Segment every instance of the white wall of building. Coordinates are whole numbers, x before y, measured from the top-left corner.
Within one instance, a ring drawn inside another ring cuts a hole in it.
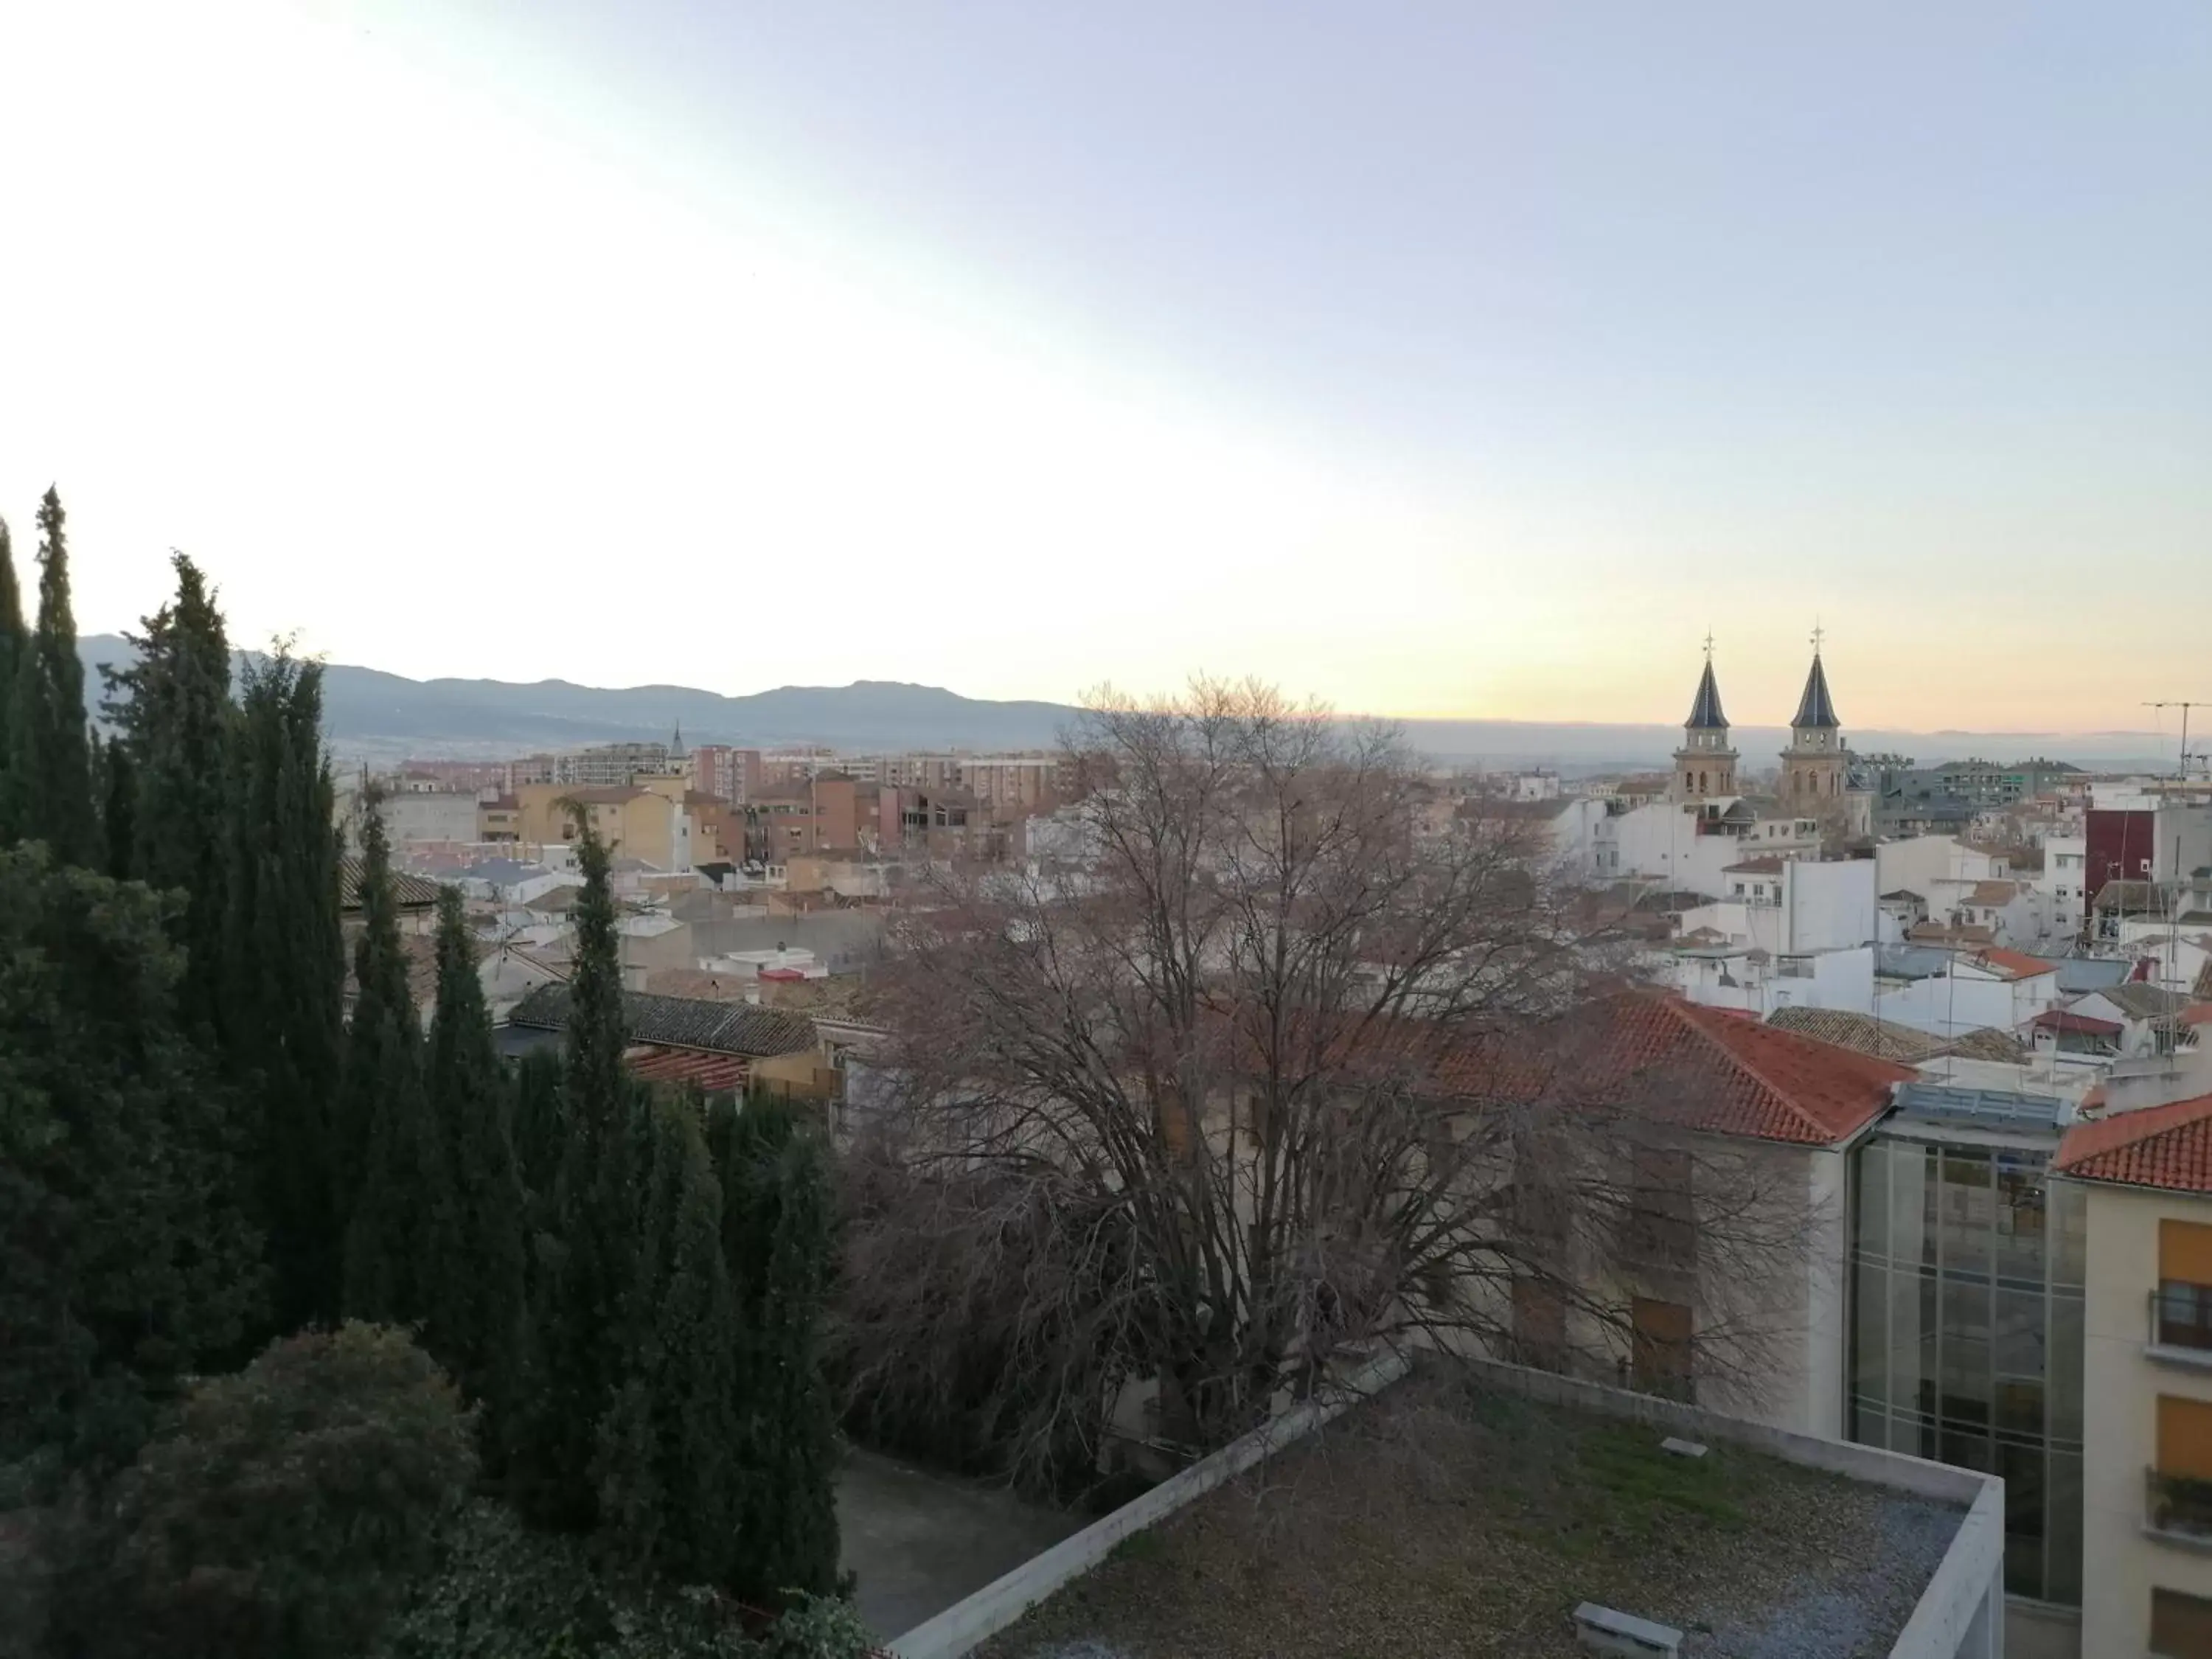
[[[1873,1012],[1883,1019],[1948,1038],[1988,1028],[2014,1032],[2046,1007],[2056,987],[2055,976],[2044,974],[2017,981],[1955,972],[1880,992]]]
[[[2034,884],[2043,898],[2051,933],[2058,939],[2070,939],[2079,934],[2086,914],[2084,896],[2086,837],[2081,834],[2046,836],[2044,842],[2045,860],[2043,871],[2034,878]]]
[[[1824,862],[1799,860],[1784,865],[1781,882],[1782,951],[1791,953],[1849,949],[1869,945],[1878,937],[1876,866],[1873,860],[1863,860]]]
[[[380,809],[388,839],[393,843],[437,842],[475,843],[477,836],[477,799],[472,793],[453,791],[422,791],[390,793],[384,798]],[[358,846],[358,822],[347,823],[348,844]]]
[[[2007,873],[2002,860],[1965,845],[1954,837],[1930,835],[1880,843],[1875,849],[1877,891],[1911,890],[1929,898],[1932,884],[1944,878],[1967,881],[1994,878]]]

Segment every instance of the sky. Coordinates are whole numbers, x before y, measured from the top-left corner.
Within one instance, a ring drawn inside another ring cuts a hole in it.
[[[218,581],[234,635],[405,673],[714,688],[909,679],[992,698],[1173,689],[1194,672],[1260,677],[1348,711],[1407,716],[1676,722],[1686,714],[1708,629],[1732,718],[1786,721],[1819,625],[1846,726],[2068,732],[2171,726],[2143,701],[2212,696],[2201,627],[2212,532],[2212,17],[2203,0],[2063,4],[1401,3],[1025,0],[79,0],[0,9],[0,501],[27,586],[38,494],[62,489],[82,630],[118,629],[160,603],[177,547]]]

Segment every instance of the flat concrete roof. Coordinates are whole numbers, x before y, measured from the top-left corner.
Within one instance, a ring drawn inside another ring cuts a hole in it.
[[[1686,1659],[1841,1659],[1890,1653],[1961,1530],[1966,1505],[1860,1480],[1704,1435],[1707,1455],[1684,1459],[1661,1449],[1669,1428],[1526,1397],[1447,1362],[1425,1361],[1412,1377],[1116,1545],[1104,1560],[975,1650],[1000,1659],[1162,1659],[1196,1652],[1236,1659],[1339,1659],[1353,1653],[1578,1656],[1573,1609],[1591,1602],[1681,1630]]]

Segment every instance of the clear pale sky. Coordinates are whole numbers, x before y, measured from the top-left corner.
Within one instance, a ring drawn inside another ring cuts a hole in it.
[[[27,567],[37,493],[56,480],[71,514],[80,626],[112,629],[159,602],[173,544],[213,571],[242,642],[294,630],[308,650],[403,672],[757,688],[896,678],[996,697],[1174,686],[1191,670],[1255,674],[1369,713],[1678,721],[1710,627],[1735,720],[1786,721],[1819,617],[1839,708],[1853,726],[2080,730],[2153,725],[2142,698],[2212,696],[2201,626],[2212,547],[2212,17],[2204,0],[2042,3],[1282,4],[1249,0],[362,1],[355,4],[0,4],[0,502]]]

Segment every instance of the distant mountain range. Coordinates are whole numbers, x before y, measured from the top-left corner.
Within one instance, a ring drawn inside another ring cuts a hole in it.
[[[332,664],[325,669],[325,726],[332,748],[342,758],[378,761],[407,757],[491,757],[625,739],[667,738],[679,725],[687,743],[717,742],[759,746],[811,743],[848,750],[1016,749],[1050,747],[1080,711],[1055,702],[972,699],[941,688],[887,681],[858,681],[842,687],[787,686],[738,697],[672,684],[606,690],[555,679],[529,684],[452,678],[420,681],[366,667]],[[1677,726],[1474,720],[1403,721],[1413,744],[1441,761],[1558,767],[1569,772],[1662,764],[1680,738]],[[2087,734],[1852,732],[1852,746],[1865,752],[1902,751],[1925,763],[1974,756],[2008,760],[2038,753],[2100,766],[2171,766],[2156,736],[2138,732]],[[128,660],[130,647],[119,635],[94,635],[79,641],[88,672],[88,700],[97,702],[98,666]],[[1784,745],[1786,729],[1737,726],[1733,738],[1754,767]]]

